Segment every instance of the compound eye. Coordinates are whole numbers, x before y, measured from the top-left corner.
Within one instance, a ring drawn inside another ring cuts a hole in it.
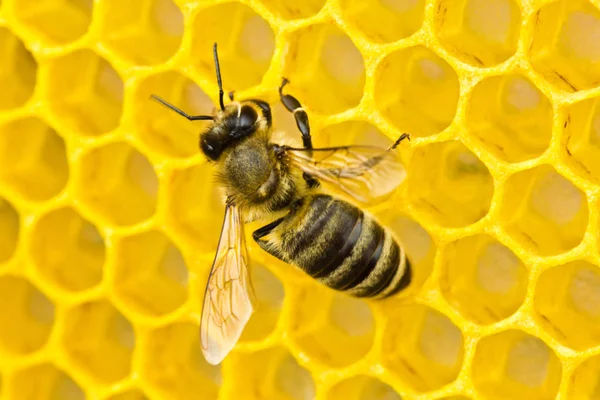
[[[241,110],[240,116],[238,122],[238,127],[242,130],[244,130],[252,128],[258,119],[258,115],[256,111],[251,107],[247,106],[243,106]]]

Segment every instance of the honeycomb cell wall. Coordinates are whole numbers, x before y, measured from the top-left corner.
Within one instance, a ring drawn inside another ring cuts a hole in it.
[[[600,44],[600,2],[596,0],[142,0],[0,0],[0,400],[250,399],[585,400],[600,399]],[[209,114],[219,98],[212,59],[212,43],[218,42],[225,90],[240,98],[259,97],[271,103],[278,136],[295,145],[301,139],[292,116],[278,103],[277,87],[285,75],[291,82],[286,89],[300,100],[309,115],[315,146],[367,143],[388,146],[404,131],[413,139],[398,146],[408,177],[391,197],[367,210],[389,227],[404,247],[415,270],[409,289],[383,302],[356,300],[324,288],[298,271],[266,254],[248,239],[258,306],[235,350],[220,366],[210,366],[201,355],[198,329],[202,298],[217,242],[225,205],[212,179],[213,170],[198,151],[198,135],[206,122],[189,122],[148,98],[154,93],[192,114]]]

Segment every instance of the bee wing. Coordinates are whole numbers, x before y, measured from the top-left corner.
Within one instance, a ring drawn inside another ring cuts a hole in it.
[[[202,349],[205,359],[211,364],[215,365],[220,363],[233,348],[239,339],[245,326],[253,311],[254,293],[249,274],[249,259],[245,242],[244,227],[239,210],[234,204],[228,204],[225,211],[225,215],[217,250],[208,281],[205,293],[201,321],[201,339]]]
[[[284,148],[287,154],[291,164],[324,182],[334,186],[361,203],[373,203],[394,191],[406,177],[406,172],[397,152],[393,151],[395,145],[387,149],[374,146],[358,146],[319,148],[310,150],[298,148]]]

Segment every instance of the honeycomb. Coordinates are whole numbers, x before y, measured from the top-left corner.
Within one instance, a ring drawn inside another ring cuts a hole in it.
[[[74,399],[122,400],[145,399],[413,399],[419,400],[516,399],[600,399],[600,17],[599,0],[162,0],[0,0],[0,394],[1,400]],[[279,103],[276,91],[283,75],[290,79],[289,90],[308,110],[316,146],[357,143],[388,144],[403,131],[413,134],[399,149],[409,175],[389,200],[368,209],[398,236],[414,266],[414,279],[407,291],[382,302],[356,300],[331,291],[262,251],[249,239],[253,278],[259,305],[234,352],[219,366],[208,365],[201,356],[198,327],[203,293],[218,238],[224,206],[212,180],[212,169],[198,151],[197,135],[206,122],[191,123],[148,99],[154,93],[192,113],[209,113],[218,97],[210,46],[218,41],[225,89],[240,98],[258,96],[275,105],[275,125],[291,143],[300,139],[292,118]]]

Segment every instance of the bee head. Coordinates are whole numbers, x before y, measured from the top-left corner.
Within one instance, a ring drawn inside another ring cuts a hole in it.
[[[233,102],[233,92],[229,96],[232,102],[226,106],[223,100],[224,94],[217,51],[217,44],[215,43],[213,49],[215,66],[219,91],[219,100],[220,110],[216,110],[213,115],[189,115],[182,110],[155,95],[151,97],[177,113],[191,121],[202,120],[209,120],[213,121],[209,129],[200,135],[200,149],[211,160],[217,160],[223,151],[232,143],[250,135],[260,129],[270,128],[272,119],[270,105],[262,100],[253,99],[241,102]]]
[[[271,113],[270,106],[265,101],[255,99],[241,102],[234,102],[229,104],[215,116],[214,123],[210,126],[208,130],[200,135],[200,147],[203,153],[211,160],[217,160],[221,153],[231,144],[251,135],[259,129],[263,129],[271,126]]]

